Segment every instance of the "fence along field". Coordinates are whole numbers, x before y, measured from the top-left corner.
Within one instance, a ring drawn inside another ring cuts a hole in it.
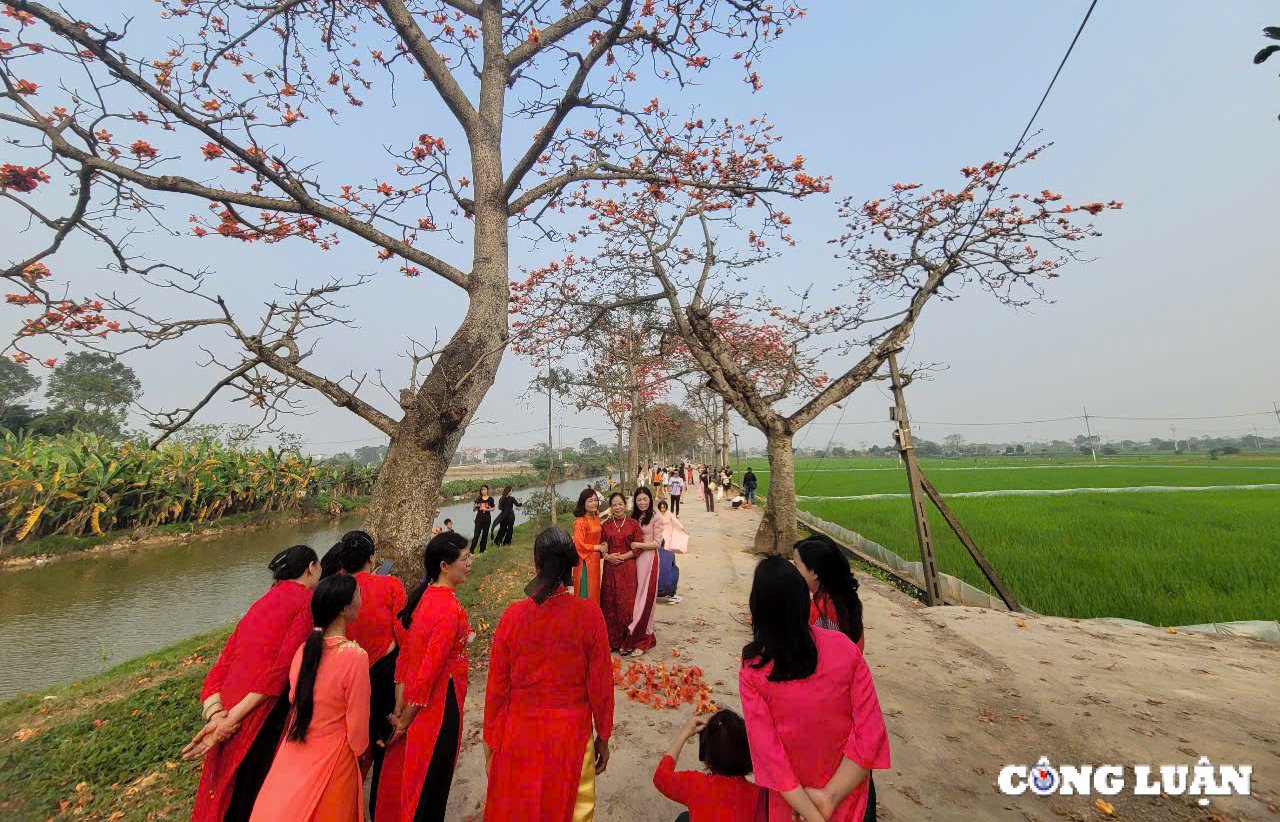
[[[1280,456],[1234,457],[1210,461],[1207,456],[1157,458],[1109,457],[1097,464],[1072,458],[1051,460],[1035,455],[1022,458],[923,461],[926,472],[943,495],[993,490],[1168,487],[1172,489],[1213,486],[1213,490],[1138,490],[1131,493],[1083,492],[1051,495],[953,496],[947,501],[1020,600],[1038,612],[1074,617],[1124,617],[1162,625],[1280,618]],[[918,557],[918,547],[906,498],[855,499],[866,495],[906,493],[905,472],[891,459],[800,460],[796,473],[800,507],[824,519],[848,527],[910,559]],[[935,511],[931,516],[940,569],[987,591],[990,586]],[[762,491],[767,493],[768,473],[757,466]]]

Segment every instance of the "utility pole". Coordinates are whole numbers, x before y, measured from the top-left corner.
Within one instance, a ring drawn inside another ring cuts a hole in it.
[[[1273,400],[1273,409],[1275,413],[1277,420],[1278,424],[1280,424],[1280,406]]]
[[[548,426],[547,438],[548,452],[547,483],[547,490],[550,501],[550,521],[553,526],[557,523],[557,505],[554,481],[554,474],[555,454],[552,437],[553,428],[552,407],[552,384],[550,363],[548,364],[547,377],[547,392]]]
[[[1087,411],[1087,407],[1084,407],[1083,409],[1086,426],[1087,438],[1093,463],[1097,463],[1096,453],[1090,423],[1090,418]]]
[[[891,410],[890,416],[898,425],[895,435],[900,456],[907,468],[912,506],[921,553],[926,605],[943,604],[939,583],[933,542],[926,507],[925,498],[932,502],[1004,603],[1012,611],[1022,611],[1014,595],[982,553],[970,535],[936,489],[924,474],[917,461],[896,355],[898,351],[889,353],[889,361],[895,405]]]
[[[895,351],[889,355],[893,395],[896,402],[890,416],[898,425],[896,436],[899,453],[906,465],[910,496],[916,531],[921,553],[925,600],[927,605],[935,606],[943,603],[937,573],[934,545],[922,490],[921,473],[916,461],[908,414],[901,384],[901,379]]]
[[[735,470],[741,473],[741,458],[739,434],[735,431],[733,434],[735,450]]]
[[[1170,428],[1173,440],[1173,446],[1175,454],[1179,452],[1177,434],[1177,430],[1175,425],[1171,425]]]

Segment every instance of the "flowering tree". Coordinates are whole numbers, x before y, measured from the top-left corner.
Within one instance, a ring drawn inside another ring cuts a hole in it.
[[[890,355],[906,342],[927,304],[936,297],[954,300],[963,284],[979,287],[1006,305],[1021,305],[1044,296],[1044,289],[1087,238],[1098,235],[1087,219],[1123,204],[1094,202],[1072,207],[1057,193],[1024,194],[1010,190],[999,179],[1038,156],[1037,148],[962,171],[963,183],[955,191],[899,182],[885,197],[862,203],[843,199],[837,211],[845,229],[833,242],[853,274],[838,286],[832,305],[812,305],[812,289],[798,291],[790,308],[752,295],[743,272],[766,257],[771,239],[789,243],[787,218],[769,210],[762,226],[748,227],[742,217],[743,203],[726,204],[699,192],[653,195],[640,191],[621,204],[585,205],[598,213],[591,223],[599,226],[595,254],[581,257],[580,267],[595,274],[574,273],[572,291],[547,278],[540,282],[536,303],[562,317],[612,304],[631,282],[643,283],[653,301],[667,307],[672,329],[707,378],[707,384],[767,439],[772,480],[756,549],[788,551],[797,536],[793,440],[797,431],[876,376]],[[822,372],[818,365],[840,354],[855,359],[833,378]],[[597,282],[597,290],[587,294],[582,283]]]
[[[368,524],[382,545],[408,559],[428,534],[439,483],[473,415],[492,383],[508,342],[509,236],[513,226],[547,234],[566,202],[591,199],[600,190],[699,188],[709,183],[689,176],[678,144],[716,153],[727,163],[743,162],[742,136],[750,130],[675,116],[651,97],[652,86],[681,87],[716,63],[715,43],[729,44],[748,84],[759,86],[753,60],[802,10],[758,0],[379,0],[158,0],[166,37],[139,37],[109,4],[73,2],[70,9],[21,0],[0,0],[0,119],[12,135],[0,173],[0,205],[35,228],[0,267],[12,290],[5,299],[33,311],[7,353],[27,362],[39,336],[106,346],[154,346],[210,329],[226,331],[236,350],[205,362],[218,376],[188,407],[155,414],[160,439],[177,430],[224,390],[264,410],[264,421],[289,410],[294,389],[311,389],[390,436],[390,446],[375,486]],[[309,361],[317,335],[343,329],[342,291],[397,276],[432,276],[467,294],[466,315],[446,343],[412,348],[407,386],[389,392],[399,408],[388,414],[369,400],[366,375],[323,375]],[[164,224],[178,214],[184,231],[207,242],[359,244],[385,265],[380,272],[306,279],[281,291],[259,317],[242,316],[217,292],[213,275],[143,258],[130,238],[140,223]],[[158,316],[139,301],[76,294],[55,272],[57,256],[71,237],[99,244],[111,269],[190,298],[191,316]],[[374,179],[332,179],[352,149],[331,131],[372,95],[403,94],[406,86],[438,105],[443,117],[425,120],[407,106],[385,124],[388,168]],[[719,198],[757,197],[769,188],[726,181],[711,185]],[[459,259],[449,260],[447,239],[459,241]]]

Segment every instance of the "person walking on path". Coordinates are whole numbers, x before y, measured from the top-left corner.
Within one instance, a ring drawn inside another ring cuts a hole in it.
[[[268,565],[275,581],[270,589],[250,607],[234,629],[204,681],[201,693],[205,725],[182,751],[183,760],[205,757],[192,813],[192,822],[247,822],[284,732],[289,707],[287,691],[291,660],[313,628],[310,610],[311,591],[320,580],[321,570],[316,552],[306,545],[295,545],[278,553]]]
[[[594,813],[596,775],[603,773],[609,762],[609,740],[613,729],[614,691],[607,630],[600,609],[574,595],[569,587],[579,556],[571,536],[554,525],[535,538],[533,556],[536,577],[526,588],[528,598],[510,605],[500,618],[493,640],[485,698],[483,740],[489,776],[484,811],[484,822],[592,820]]]
[[[515,521],[515,508],[523,506],[512,494],[512,486],[508,485],[504,487],[501,495],[498,500],[497,504],[499,511],[493,541],[495,545],[511,545]]]
[[[682,476],[682,472],[673,472],[668,481],[668,490],[670,498],[670,506],[672,513],[679,515],[681,498],[685,487],[685,482]]]
[[[460,745],[468,672],[467,645],[475,638],[466,611],[456,597],[456,588],[469,577],[472,559],[464,538],[456,534],[440,534],[428,542],[424,554],[425,579],[410,596],[400,620],[408,632],[397,672],[397,682],[401,685],[389,749],[403,738],[398,815],[400,822],[443,822]]]
[[[309,603],[314,626],[310,635],[294,655],[289,676],[292,707],[287,734],[280,746],[254,806],[251,822],[361,822],[364,818],[360,760],[369,749],[370,707],[369,661],[363,647],[345,637],[346,627],[362,607],[359,585],[352,574],[339,574],[319,582]]]
[[[737,822],[755,819],[764,792],[745,778],[753,771],[745,724],[741,716],[731,710],[722,709],[705,720],[693,713],[659,763],[653,778],[654,785],[661,794],[690,809],[678,816],[676,822]],[[687,742],[695,736],[699,739],[699,759],[705,767],[705,772],[676,770],[680,754]]]
[[[599,494],[595,489],[586,488],[579,496],[574,512],[573,539],[579,562],[572,569],[573,582],[572,587],[575,596],[589,600],[600,607],[601,570],[602,557],[607,551],[607,544],[603,541],[599,511]]]
[[[630,633],[637,593],[637,557],[646,551],[640,523],[626,515],[625,498],[619,491],[610,496],[610,518],[601,525],[607,552],[603,557],[603,569],[600,598],[611,649],[629,656],[634,650],[634,639]]]
[[[356,530],[345,533],[340,542],[344,570],[353,576],[358,586],[361,604],[358,614],[346,622],[346,636],[358,644],[366,653],[369,663],[368,676],[370,681],[369,730],[372,769],[370,775],[370,816],[376,815],[376,802],[385,752],[385,745],[392,732],[389,716],[394,712],[396,700],[395,671],[398,658],[402,627],[397,615],[406,606],[407,596],[403,583],[394,575],[374,575],[375,547],[373,539],[365,531]]]
[[[715,508],[715,495],[712,487],[711,468],[704,468],[700,475],[700,493],[705,503],[705,510],[708,512],[714,512]]]
[[[809,600],[806,582],[794,565],[777,555],[764,558],[756,568],[749,603],[753,640],[743,648],[739,684],[757,785],[769,790],[769,818],[790,819],[794,813],[806,822],[862,822],[875,816],[874,792],[870,776],[872,769],[886,769],[891,764],[888,737],[871,674],[856,644],[841,632],[808,626]]]
[[[492,522],[492,512],[495,507],[495,502],[490,495],[489,485],[482,485],[478,496],[472,506],[476,514],[473,535],[470,545],[470,552],[473,554],[485,552]]]
[[[748,503],[755,506],[755,495],[758,484],[757,478],[751,467],[749,466],[746,473],[743,478],[743,483],[742,487]]]

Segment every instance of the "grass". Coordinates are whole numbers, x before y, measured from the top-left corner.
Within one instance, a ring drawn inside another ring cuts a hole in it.
[[[1036,611],[1074,617],[1124,617],[1162,625],[1280,618],[1280,565],[1275,562],[1276,533],[1280,533],[1280,490],[1218,490],[1206,491],[954,498],[948,503],[1018,597]],[[1149,485],[1192,486],[1280,483],[1280,458],[1230,457],[1211,462],[1206,456],[1147,458],[1139,468],[1130,454],[1095,466],[1086,458],[1054,461],[1069,468],[1047,467],[1043,457],[993,458],[975,466],[973,460],[926,460],[925,471],[943,494],[965,491],[1019,488],[1124,487]],[[802,509],[854,530],[910,559],[919,557],[908,500],[800,500]],[[884,460],[805,461],[796,471],[801,494],[838,496],[906,492],[905,473],[891,462],[884,472]],[[941,570],[990,591],[984,578],[940,516],[930,516]]]
[[[23,822],[65,817],[99,821],[188,819],[199,774],[198,766],[179,762],[177,754],[199,727],[199,691],[205,676],[230,631],[229,627],[190,639],[70,685],[0,703],[0,820]],[[516,528],[512,546],[492,547],[474,560],[471,578],[457,591],[479,635],[469,654],[477,667],[487,659],[489,642],[501,612],[511,602],[523,596],[523,585],[532,575],[532,540],[538,528],[530,522]]]

